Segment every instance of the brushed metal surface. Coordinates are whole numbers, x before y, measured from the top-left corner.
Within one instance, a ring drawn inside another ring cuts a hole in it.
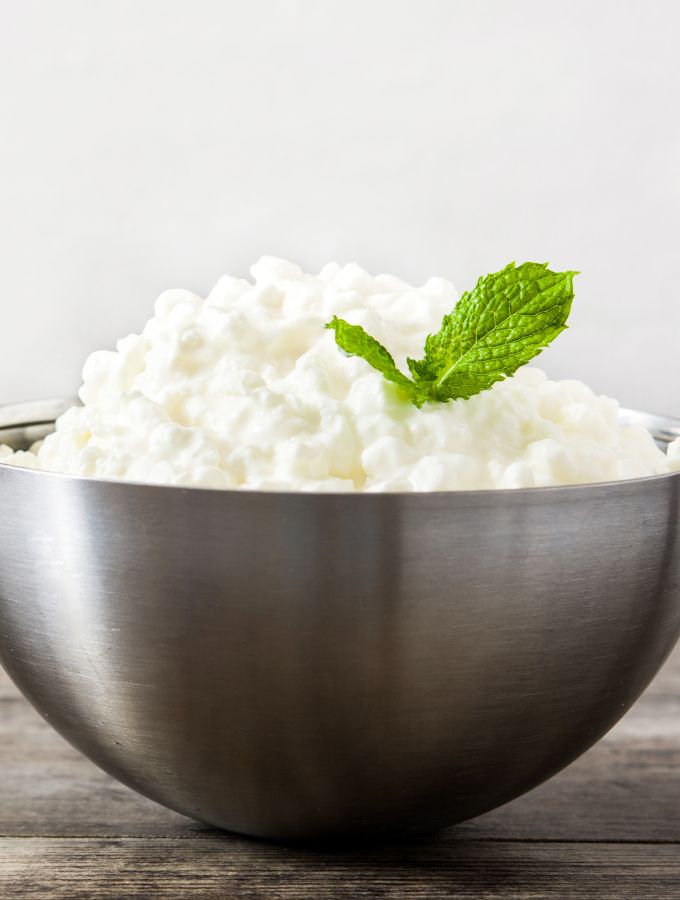
[[[247,834],[286,839],[433,829],[482,813],[526,791],[568,764],[607,731],[633,703],[669,653],[680,632],[680,473],[633,481],[563,488],[427,494],[357,495],[270,494],[140,485],[63,476],[0,465],[0,659],[15,682],[48,722],[103,769],[158,802],[205,822]],[[660,431],[672,437],[679,422],[657,419]],[[30,411],[14,408],[14,423],[31,425]],[[0,442],[13,427],[5,410]]]

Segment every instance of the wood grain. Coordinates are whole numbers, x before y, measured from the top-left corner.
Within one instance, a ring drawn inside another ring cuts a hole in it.
[[[628,898],[678,898],[678,846],[654,844],[558,844],[521,842],[455,841],[348,852],[305,852],[291,848],[249,843],[229,837],[214,837],[205,840],[141,839],[0,839],[0,896],[46,900],[87,900],[105,897],[146,898],[150,897],[258,900],[323,900],[340,897],[394,900],[460,898],[558,898],[605,897]]]
[[[348,897],[394,898],[495,897],[680,897],[680,647],[640,702],[606,738],[573,765],[540,788],[500,809],[424,841],[394,846],[313,851],[282,847],[221,834],[151,803],[109,778],[58,736],[32,710],[0,669],[0,898],[173,897],[305,898]]]

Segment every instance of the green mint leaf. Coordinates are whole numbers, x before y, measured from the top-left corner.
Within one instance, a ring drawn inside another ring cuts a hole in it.
[[[467,398],[490,387],[497,381],[509,376],[532,359],[565,329],[573,298],[573,277],[577,272],[551,272],[545,264],[527,262],[517,267],[512,263],[499,272],[480,278],[472,291],[464,293],[450,314],[444,317],[440,331],[426,339],[424,359],[417,361],[408,359],[409,368],[415,380],[431,399],[445,401],[450,399]]]
[[[420,407],[426,398],[421,396],[417,385],[398,369],[391,355],[380,342],[368,334],[361,326],[351,324],[335,316],[325,327],[334,330],[336,343],[347,354],[361,357],[382,374],[388,380],[397,385],[408,393],[409,399]]]
[[[452,312],[444,317],[440,330],[426,338],[424,356],[421,360],[407,359],[412,381],[397,368],[390,353],[360,326],[355,326],[335,317],[326,327],[334,329],[337,345],[349,354],[361,356],[388,379],[401,387],[418,408],[427,400],[444,402],[453,399],[465,399],[491,387],[494,383],[512,374],[532,359],[565,329],[573,298],[573,278],[577,271],[553,272],[544,264],[527,262],[517,267],[513,262],[499,272],[480,278],[472,291],[464,293]]]

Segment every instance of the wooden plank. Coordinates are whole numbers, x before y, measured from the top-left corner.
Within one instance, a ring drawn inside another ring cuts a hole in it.
[[[645,696],[621,723],[591,751],[554,779],[509,805],[451,830],[459,839],[492,840],[505,839],[599,841],[680,841],[680,647]],[[211,837],[214,832],[145,800],[99,771],[43,723],[2,673],[0,677],[0,834],[10,836],[151,836],[180,838]]]
[[[485,900],[489,898],[561,898],[606,897],[629,898],[677,898],[680,875],[680,857],[677,846],[652,844],[547,844],[456,840],[347,851],[308,851],[222,837],[199,839],[4,839],[0,840],[0,896],[45,900],[95,900],[106,897],[144,898],[148,897],[259,900],[324,900],[341,897],[390,900],[462,898]]]

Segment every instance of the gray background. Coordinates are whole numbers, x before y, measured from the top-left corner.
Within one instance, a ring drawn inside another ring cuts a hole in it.
[[[290,0],[279,2],[0,0],[0,257],[2,261],[2,327],[0,331],[0,401],[71,392],[87,352],[143,325],[160,290],[177,285],[205,292],[223,271],[241,274],[263,253],[283,254],[314,270],[332,258],[422,281],[432,274],[446,275],[461,289],[512,259],[548,260],[555,266],[581,269],[571,328],[542,359],[552,376],[576,376],[632,405],[680,415],[680,55],[677,50],[680,4],[674,0],[455,2],[451,0]]]

